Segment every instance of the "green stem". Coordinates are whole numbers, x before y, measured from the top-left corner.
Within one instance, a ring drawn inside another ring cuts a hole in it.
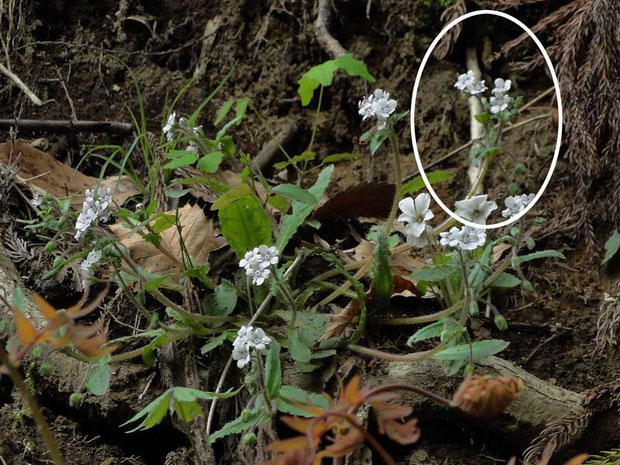
[[[386,235],[389,235],[398,211],[398,206],[401,196],[401,191],[402,173],[400,159],[400,152],[398,140],[392,127],[390,127],[389,137],[394,157],[396,172],[395,187],[395,191],[391,209],[386,225]]]
[[[51,455],[53,462],[57,465],[64,465],[64,460],[62,457],[58,444],[36,400],[30,391],[18,369],[12,363],[9,358],[7,353],[2,349],[0,349],[0,361],[6,368],[9,376],[15,384],[19,391],[24,401],[28,406],[42,438]]]
[[[263,369],[262,357],[259,351],[255,351],[256,358],[256,362],[258,369],[261,388],[265,402],[265,405],[270,415],[273,413],[272,409],[271,398],[266,385],[264,367]]]

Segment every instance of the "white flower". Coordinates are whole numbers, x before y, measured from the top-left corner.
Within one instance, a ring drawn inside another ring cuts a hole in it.
[[[261,258],[261,262],[260,267],[266,268],[272,265],[276,265],[279,261],[279,251],[275,246],[269,247],[265,245],[258,246],[258,252]]]
[[[501,78],[495,79],[494,86],[494,87],[492,91],[494,94],[500,93],[503,95],[504,93],[509,91],[511,87],[511,80],[505,80]]]
[[[494,96],[490,98],[490,110],[492,114],[496,114],[507,109],[508,105],[512,100],[512,98],[499,92],[494,95]]]
[[[165,133],[166,137],[169,142],[173,140],[174,139],[174,135],[173,128],[176,123],[176,114],[174,111],[169,117],[166,124],[163,129],[164,134]]]
[[[408,197],[399,201],[399,208],[403,213],[399,216],[398,221],[408,223],[405,228],[408,228],[410,234],[415,237],[419,237],[424,231],[426,226],[426,222],[433,218],[434,216],[433,212],[429,210],[430,202],[430,195],[426,193],[419,194],[415,199]]]
[[[248,345],[242,344],[234,345],[233,348],[232,357],[237,363],[238,368],[242,368],[246,366],[250,361],[250,349]]]
[[[468,93],[472,95],[478,94],[483,92],[487,90],[484,80],[478,81],[476,79],[475,73],[473,70],[469,70],[466,74],[461,74],[454,85],[457,89]]]
[[[198,146],[192,141],[191,140],[189,144],[186,149],[186,150],[193,153],[198,154]]]
[[[112,201],[111,192],[111,188],[99,188],[96,193],[90,189],[86,189],[84,203],[83,201],[82,211],[77,218],[75,227],[76,231],[75,238],[76,240],[86,233],[91,224],[95,222],[98,219],[105,221],[109,219],[109,212],[107,211]]]
[[[535,194],[520,194],[522,195],[507,197],[504,202],[507,208],[502,211],[502,216],[506,218],[512,217],[517,215],[523,210],[531,203],[535,196]]]
[[[498,208],[496,203],[493,201],[487,201],[487,194],[475,196],[469,199],[457,201],[456,204],[456,214],[461,217],[478,224],[485,224],[487,219],[492,212]]]
[[[360,114],[364,120],[373,116],[377,118],[378,123],[377,128],[382,129],[386,126],[386,122],[395,110],[397,105],[397,101],[389,98],[389,93],[377,88],[372,95],[363,98],[358,105]]]
[[[80,264],[80,273],[82,280],[82,284],[83,288],[87,288],[88,281],[92,276],[94,270],[98,264],[101,258],[102,254],[101,250],[91,250],[84,261]]]
[[[263,329],[257,327],[257,329],[249,333],[247,340],[249,345],[259,351],[264,350],[271,340],[265,333]]]
[[[239,266],[245,269],[246,275],[252,278],[252,283],[256,285],[262,285],[266,279],[268,279],[271,274],[269,267],[278,263],[279,259],[279,253],[277,247],[269,247],[266,245],[262,245],[255,248],[251,251],[246,252],[245,257],[239,261]]]
[[[251,357],[250,350],[254,349],[259,352],[265,349],[271,340],[260,327],[254,330],[252,326],[242,326],[239,330],[236,338],[233,344],[233,351],[232,353],[233,359],[237,361],[237,367],[242,368],[249,363]]]
[[[482,230],[476,229],[468,226],[464,226],[461,230],[456,227],[451,228],[449,232],[440,233],[440,241],[441,245],[448,246],[454,248],[458,248],[462,250],[473,250],[483,245],[486,241],[486,233]]]
[[[42,198],[39,194],[35,192],[33,195],[31,202],[32,205],[36,208],[38,208],[42,203]]]
[[[411,225],[407,225],[405,228],[405,232],[406,240],[407,244],[414,246],[414,247],[423,248],[431,244],[430,239],[433,233],[433,228],[427,224],[423,233],[418,236],[414,235],[411,229]]]
[[[460,231],[457,227],[453,227],[447,232],[442,232],[438,235],[440,235],[440,244],[443,246],[455,247],[458,243],[459,233],[460,235]]]

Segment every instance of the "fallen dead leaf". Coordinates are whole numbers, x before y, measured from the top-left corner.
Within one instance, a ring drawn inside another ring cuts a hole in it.
[[[46,193],[60,199],[70,197],[72,205],[81,205],[84,198],[83,194],[85,190],[96,186],[99,181],[98,178],[87,176],[68,165],[56,160],[53,156],[29,146],[18,140],[13,148],[11,141],[0,145],[0,161],[8,164],[17,159],[20,169],[16,177],[18,182],[29,185],[42,194]],[[122,178],[119,184],[117,175],[102,179],[101,187],[109,187],[112,191],[112,196],[115,202],[120,205],[131,196],[138,192],[133,183],[126,178]]]
[[[503,256],[505,252],[511,248],[511,245],[505,242],[503,242],[494,246],[492,250],[493,254],[491,263],[494,264],[500,260]]]
[[[410,281],[410,276],[413,271],[425,266],[425,261],[415,257],[408,253],[400,253],[391,256],[389,262],[394,276],[399,276]],[[353,254],[353,259],[357,261],[364,260],[372,256],[374,249],[374,242],[363,240],[355,248]]]
[[[165,255],[152,244],[143,240],[139,234],[130,235],[130,230],[117,223],[109,228],[128,249],[133,260],[139,265],[148,271],[162,275],[171,274],[178,278],[180,274],[180,264],[182,257],[180,240],[177,227],[171,227],[161,233],[161,246],[169,253]],[[227,242],[213,226],[212,220],[206,217],[200,206],[188,204],[178,210],[179,220],[182,231],[182,236],[185,247],[197,266],[207,263],[210,253],[223,247]],[[175,214],[175,211],[171,211],[167,214]]]

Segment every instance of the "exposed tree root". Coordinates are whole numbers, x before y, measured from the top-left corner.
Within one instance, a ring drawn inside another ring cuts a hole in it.
[[[331,15],[332,0],[319,0],[318,5],[318,13],[317,18],[314,24],[315,33],[317,40],[323,49],[333,58],[337,58],[348,53],[346,49],[331,35],[328,29],[328,25]]]

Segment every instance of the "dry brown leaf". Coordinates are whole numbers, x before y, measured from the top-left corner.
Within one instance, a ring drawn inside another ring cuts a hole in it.
[[[503,257],[504,253],[512,247],[511,245],[505,242],[503,242],[494,246],[492,250],[493,254],[491,263],[494,264],[500,260]]]
[[[65,198],[70,197],[73,205],[81,205],[84,199],[83,192],[87,189],[95,187],[99,181],[98,178],[85,175],[70,166],[59,161],[47,153],[31,147],[20,141],[16,141],[13,151],[13,145],[10,141],[0,145],[0,161],[6,163],[17,160],[20,167],[17,177],[17,181],[29,185],[41,193],[46,193],[57,198]],[[138,192],[135,186],[126,178],[122,178],[119,184],[117,175],[102,180],[101,187],[109,187],[112,191],[112,196],[115,202],[120,205],[131,196]]]
[[[399,276],[408,279],[413,271],[425,266],[424,260],[414,257],[408,253],[400,253],[391,256],[389,262],[394,276]],[[354,248],[353,259],[357,261],[364,260],[372,256],[374,249],[374,243],[364,240]]]
[[[177,227],[172,227],[161,233],[161,247],[167,251],[169,256],[163,253],[152,244],[143,240],[139,234],[130,235],[130,230],[124,227],[119,223],[110,226],[111,231],[118,237],[121,243],[127,247],[133,260],[139,265],[148,271],[163,275],[172,274],[176,277],[180,277],[180,263],[182,259],[181,248]],[[194,261],[194,265],[199,266],[206,263],[211,252],[224,246],[227,242],[213,226],[212,220],[207,218],[200,206],[188,204],[178,210],[179,220],[182,230],[182,238],[188,252]],[[167,214],[176,214],[174,210]],[[174,261],[170,256],[178,258]]]
[[[329,322],[325,326],[323,335],[318,339],[317,343],[335,337],[342,335],[350,323],[360,312],[360,301],[357,299],[352,299],[347,306],[338,313],[333,315]]]

